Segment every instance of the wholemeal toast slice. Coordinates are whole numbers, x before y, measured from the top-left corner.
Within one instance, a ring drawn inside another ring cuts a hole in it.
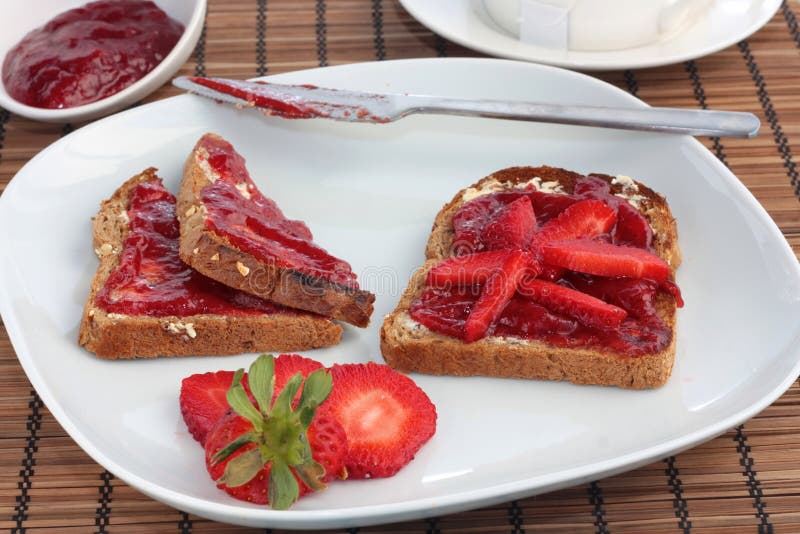
[[[460,244],[455,242],[453,217],[465,203],[483,194],[504,191],[516,191],[531,187],[549,194],[572,194],[582,175],[561,169],[549,167],[513,167],[496,172],[457,194],[437,215],[426,248],[426,261],[413,276],[395,311],[386,317],[381,330],[381,349],[386,362],[402,371],[444,375],[510,377],[568,381],[579,384],[610,385],[635,389],[658,387],[666,382],[672,370],[675,352],[676,297],[662,290],[655,295],[655,310],[670,334],[668,340],[660,350],[634,356],[618,353],[599,343],[565,346],[534,338],[491,335],[471,343],[434,331],[409,316],[409,310],[425,289],[427,272],[443,260],[452,256]],[[593,179],[607,183],[612,195],[624,198],[642,214],[652,229],[652,251],[667,262],[673,274],[681,260],[675,222],[665,199],[646,186],[627,177],[592,175]]]
[[[325,317],[286,308],[231,289],[206,278],[182,263],[178,256],[178,228],[175,216],[175,197],[166,191],[155,170],[150,168],[128,180],[103,202],[94,223],[94,246],[100,262],[92,283],[79,330],[79,344],[101,357],[109,359],[166,356],[238,354],[246,352],[291,351],[328,346],[339,342],[343,328]]]
[[[187,160],[178,198],[178,216],[181,228],[180,255],[185,262],[207,276],[229,286],[284,305],[313,312],[363,327],[367,325],[373,308],[374,295],[359,288],[355,275],[347,263],[332,256],[313,242],[312,234],[303,222],[287,219],[275,203],[260,192],[250,178],[243,159],[227,141],[214,134],[206,134],[200,139]]]

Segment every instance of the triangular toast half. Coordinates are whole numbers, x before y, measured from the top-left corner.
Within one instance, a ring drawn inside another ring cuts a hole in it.
[[[374,295],[359,288],[356,277],[348,263],[329,254],[313,241],[312,233],[303,222],[287,219],[275,202],[262,194],[250,178],[243,159],[227,141],[214,134],[206,134],[198,142],[187,160],[178,197],[178,217],[181,228],[181,258],[198,271],[226,285],[284,305],[313,312],[363,327],[367,325],[373,308]]]

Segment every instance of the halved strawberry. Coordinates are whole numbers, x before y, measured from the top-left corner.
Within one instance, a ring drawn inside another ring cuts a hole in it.
[[[481,294],[471,311],[465,322],[465,341],[469,343],[484,337],[490,326],[500,315],[507,304],[514,295],[521,279],[526,272],[528,263],[527,254],[522,251],[513,251],[503,262],[501,268],[489,277],[482,289]]]
[[[204,444],[208,433],[229,408],[226,396],[227,391],[230,387],[234,376],[234,371],[218,371],[192,375],[183,379],[179,399],[182,416],[191,435],[202,444]]]
[[[294,374],[274,401],[274,361],[271,355],[261,355],[249,368],[248,377],[253,399],[249,397],[241,382],[245,370],[241,369],[234,374],[231,386],[226,395],[231,409],[217,423],[207,436],[205,446],[207,470],[220,488],[237,498],[257,503],[269,503],[274,509],[286,509],[300,496],[309,490],[318,491],[326,487],[326,481],[339,474],[340,461],[335,456],[344,456],[347,446],[341,439],[345,432],[337,432],[334,422],[322,420],[315,431],[311,431],[318,406],[326,400],[332,388],[332,376],[322,369],[313,372],[304,380],[299,373]],[[296,407],[292,408],[292,400],[299,389],[302,393]],[[320,461],[325,461],[330,468],[329,473]],[[315,453],[312,444],[320,448]]]
[[[627,314],[624,309],[606,303],[599,299],[582,292],[557,284],[540,280],[528,280],[520,289],[520,293],[543,305],[550,310],[569,316],[574,317],[585,325],[605,329],[618,327]]]
[[[500,209],[493,215],[483,232],[481,240],[486,250],[492,250],[527,247],[536,228],[536,219],[530,197],[524,196],[517,199]]]
[[[588,240],[575,240],[552,242],[541,247],[541,252],[544,262],[571,270],[594,275],[613,277],[647,278],[659,281],[667,280],[671,273],[669,265],[661,258],[645,250],[635,247],[615,245]]]
[[[616,212],[604,202],[597,200],[582,200],[567,207],[563,212],[543,226],[534,236],[531,243],[531,248],[536,249],[545,244],[555,241],[589,238],[595,237],[610,231],[616,222]]]
[[[386,477],[391,476],[413,459],[416,453],[434,434],[436,427],[436,410],[427,395],[408,377],[388,366],[371,363],[334,365],[331,370],[334,382],[334,388],[323,409],[332,414],[344,428],[347,437],[348,445],[345,463],[349,477],[356,479]]]
[[[430,269],[426,276],[426,285],[430,287],[445,287],[483,284],[495,272],[502,267],[505,260],[516,251],[505,249],[447,258]],[[535,276],[539,271],[539,266],[532,254],[525,252],[524,255],[528,264],[528,275]]]

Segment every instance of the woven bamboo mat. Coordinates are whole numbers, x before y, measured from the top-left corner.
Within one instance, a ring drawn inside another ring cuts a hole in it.
[[[552,493],[464,513],[398,524],[348,530],[352,532],[569,532],[588,533],[669,532],[724,533],[755,532],[800,532],[800,385],[796,382],[787,393],[758,416],[702,446],[625,474]],[[704,140],[710,150],[738,176],[771,214],[796,252],[800,252],[800,178],[792,142],[800,140],[800,34],[797,21],[800,2],[789,0],[766,26],[750,38],[710,57],[662,68],[598,74],[602,78],[655,105],[690,108],[707,107],[758,112],[765,126],[755,140]],[[4,329],[0,326],[0,528],[15,532],[105,532],[156,533],[249,532],[253,530],[219,524],[175,510],[146,498],[93,462],[63,431],[31,387],[17,361]],[[400,58],[477,55],[431,33],[410,17],[395,0],[211,0],[203,37],[182,72],[243,78],[325,65]],[[57,126],[33,123],[0,110],[0,192],[19,168],[44,147],[81,125]],[[167,85],[145,100],[152,101],[177,93]]]

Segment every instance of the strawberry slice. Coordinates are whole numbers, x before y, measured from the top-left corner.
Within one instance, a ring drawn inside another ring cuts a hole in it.
[[[588,326],[606,329],[619,327],[623,319],[628,315],[624,309],[606,303],[599,299],[582,292],[557,284],[540,280],[527,280],[524,286],[520,286],[520,293],[543,305],[552,311],[573,317]]]
[[[529,261],[525,252],[521,251],[514,251],[504,260],[500,270],[491,275],[486,281],[479,298],[466,320],[465,325],[465,341],[469,343],[484,337],[492,323],[497,320],[505,307],[513,296],[520,281],[526,272]]]
[[[583,239],[585,240],[559,241],[543,245],[541,251],[544,262],[571,270],[600,276],[615,277],[646,278],[658,281],[666,280],[670,276],[671,272],[669,265],[661,258],[645,250],[634,247],[616,245]]]
[[[426,443],[435,432],[437,415],[435,408],[428,397],[411,379],[388,366],[371,363],[335,365],[331,368],[334,384],[333,391],[322,408],[334,416],[344,428],[348,445],[345,462],[349,478],[355,479],[389,477],[411,461],[420,447]]]
[[[543,193],[535,189],[526,190],[527,195],[531,199],[534,211],[538,222],[542,225],[556,217],[567,208],[579,200],[569,195]]]
[[[652,227],[645,217],[635,208],[626,201],[620,200],[617,206],[617,223],[613,231],[612,236],[614,244],[635,246],[636,247],[651,250],[654,237]]]
[[[234,375],[234,371],[218,371],[192,375],[183,379],[179,399],[180,408],[183,418],[190,433],[199,443],[204,444],[208,433],[229,408],[226,396],[227,391],[231,385]]]
[[[597,200],[582,200],[569,206],[554,219],[545,224],[534,236],[530,246],[534,249],[551,242],[556,241],[587,238],[592,238],[610,232],[616,221],[615,211],[604,202]]]
[[[523,196],[503,207],[494,215],[485,228],[481,239],[486,250],[492,250],[527,247],[536,228],[537,224],[530,197]]]
[[[430,269],[426,277],[426,285],[430,287],[445,287],[475,285],[485,283],[491,275],[501,268],[503,264],[515,251],[505,249],[454,257],[444,260]],[[523,251],[527,264],[527,275],[536,276],[539,271],[539,266],[532,254]]]

